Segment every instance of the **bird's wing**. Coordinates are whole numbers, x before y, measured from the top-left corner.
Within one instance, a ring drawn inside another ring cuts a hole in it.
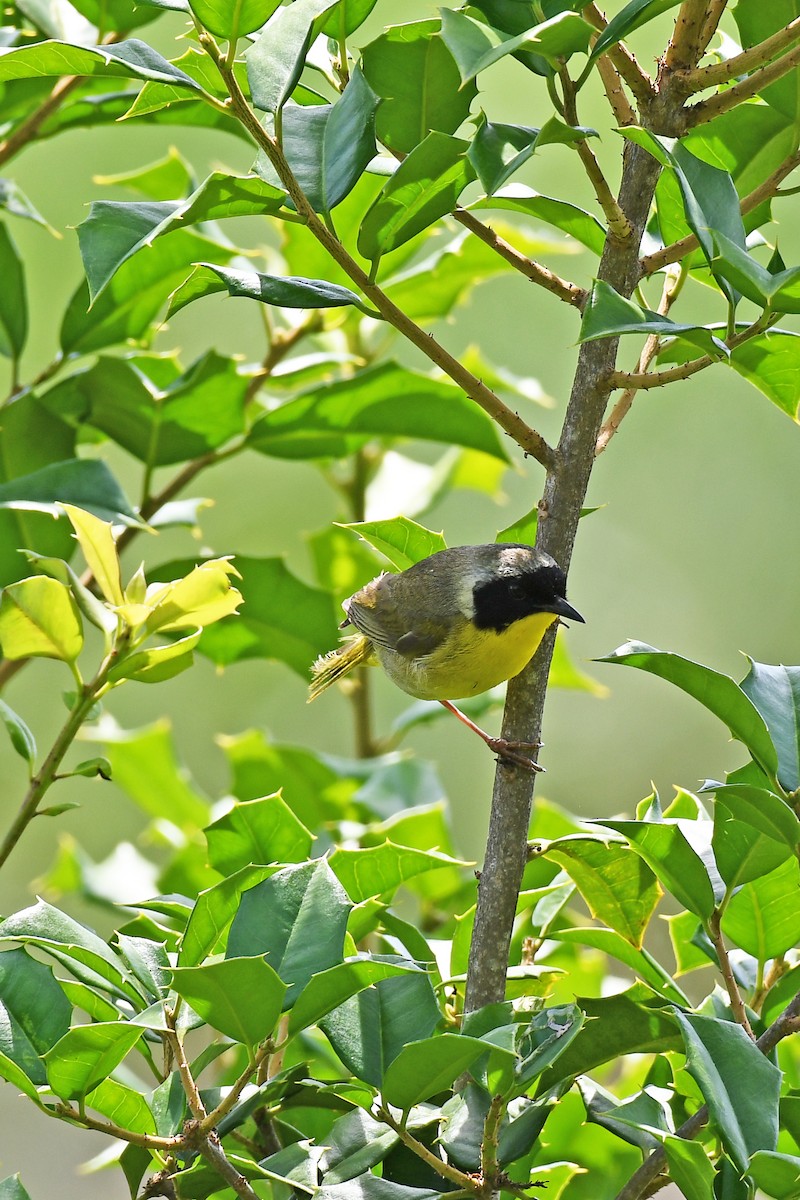
[[[400,614],[394,595],[398,576],[385,574],[372,582],[345,602],[344,606],[347,616],[357,630],[378,646],[395,651],[407,657],[414,657],[432,652],[442,640],[441,632],[432,629],[427,621],[414,621],[411,629],[407,617]]]

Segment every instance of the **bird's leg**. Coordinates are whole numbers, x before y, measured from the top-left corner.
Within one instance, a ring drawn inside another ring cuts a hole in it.
[[[536,773],[543,772],[544,768],[531,758],[529,754],[519,753],[525,750],[536,752],[542,746],[540,742],[515,741],[493,736],[484,731],[451,702],[446,700],[439,700],[441,704],[481,738],[491,750],[502,758]]]

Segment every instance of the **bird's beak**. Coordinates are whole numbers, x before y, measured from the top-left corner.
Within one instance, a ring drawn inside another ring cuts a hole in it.
[[[556,614],[562,618],[567,618],[580,623],[585,623],[585,620],[577,610],[569,604],[565,598],[558,596],[548,610]]]

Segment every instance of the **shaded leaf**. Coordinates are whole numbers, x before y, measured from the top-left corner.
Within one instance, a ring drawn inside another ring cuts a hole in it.
[[[28,325],[25,278],[23,262],[4,224],[0,221],[0,276],[3,280],[3,286],[0,290],[0,354],[15,360],[19,358],[26,342]]]
[[[665,888],[673,894],[686,908],[704,918],[709,918],[715,903],[714,891],[703,861],[689,843],[677,824],[668,822],[659,823],[644,821],[618,821],[602,820],[601,824],[623,835],[648,864]]]
[[[23,948],[0,952],[0,1052],[17,1066],[33,1084],[46,1083],[46,1074],[41,1058],[66,1032],[70,1025],[71,1005],[51,969],[34,959]]]
[[[385,979],[421,970],[416,964],[408,960],[385,956],[361,956],[356,959],[349,959],[312,976],[291,1011],[288,1028],[290,1036],[315,1023],[356,994]]]
[[[160,81],[192,90],[198,90],[198,84],[181,70],[166,60],[151,47],[138,39],[132,39],[109,46],[82,46],[60,41],[47,41],[0,51],[0,82],[21,79],[71,75],[88,76],[96,75]]]
[[[800,786],[800,667],[775,666],[759,663],[749,658],[750,667],[747,675],[740,685],[741,689],[758,709],[766,724],[778,757],[778,779],[787,792],[793,792]]]
[[[531,189],[517,184],[513,184],[468,206],[471,210],[502,209],[521,212],[553,225],[577,240],[597,255],[601,255],[605,241],[605,231],[599,220],[590,213],[568,202],[539,194]]]
[[[254,105],[263,111],[274,113],[282,108],[300,78],[307,52],[312,43],[318,19],[332,8],[336,0],[296,0],[290,7],[276,10],[257,39],[245,53],[248,80]]]
[[[107,464],[97,459],[74,459],[70,458],[44,467],[30,474],[19,476],[6,483],[0,484],[0,508],[40,511],[56,516],[62,512],[64,504],[70,504],[94,514],[99,519],[129,526],[141,526],[141,520],[130,504]]]
[[[257,1045],[271,1034],[280,1015],[287,986],[262,956],[249,957],[229,957],[222,961],[194,967],[172,968],[173,987],[209,1025],[229,1037],[250,1047]]]
[[[17,754],[28,762],[29,766],[33,766],[37,752],[36,742],[34,736],[25,721],[4,701],[0,700],[0,718],[5,726],[12,745]]]
[[[715,359],[725,358],[729,352],[725,343],[704,326],[679,324],[650,310],[641,308],[631,300],[625,299],[608,284],[601,280],[595,280],[582,317],[580,340],[584,342],[609,337],[632,334],[656,335],[660,337],[680,337]]]
[[[336,307],[352,305],[364,312],[373,313],[363,299],[349,289],[325,281],[291,276],[266,275],[255,271],[236,270],[217,266],[211,263],[198,263],[193,272],[172,295],[167,314],[168,318],[194,300],[225,291],[232,297],[242,297],[281,307],[308,309]]]

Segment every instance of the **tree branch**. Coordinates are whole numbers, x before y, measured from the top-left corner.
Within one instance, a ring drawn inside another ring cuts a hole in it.
[[[637,117],[623,89],[620,74],[608,56],[602,54],[595,63],[611,110],[618,125],[624,127],[637,124]]]
[[[608,57],[621,77],[627,85],[641,107],[646,108],[656,95],[652,79],[641,67],[632,53],[621,43],[615,43],[603,57]],[[583,7],[582,14],[586,20],[601,32],[606,28],[608,23],[602,11],[593,2]]]
[[[796,46],[793,50],[749,75],[746,79],[718,93],[713,97],[686,110],[686,128],[693,128],[737,107],[741,102],[752,97],[796,68],[800,62],[800,46]]]
[[[312,208],[294,176],[280,147],[266,131],[244,97],[232,71],[218,53],[215,43],[207,34],[199,34],[199,40],[215,62],[231,98],[231,112],[249,133],[256,144],[266,153],[299,213],[312,234],[389,323],[446,374],[516,442],[526,455],[530,455],[548,469],[555,464],[555,452],[545,439],[468,370],[429,334],[407,316],[362,269]]]
[[[728,5],[728,0],[708,0],[707,7],[707,12],[700,39],[700,52],[705,52],[713,36]]]
[[[524,255],[499,235],[489,226],[485,225],[468,210],[457,207],[452,214],[455,219],[528,279],[549,291],[561,300],[574,306],[582,313],[587,297],[587,291],[575,284],[561,278],[547,268]]]
[[[407,1128],[398,1122],[386,1106],[381,1106],[377,1111],[377,1119],[387,1125],[395,1132],[406,1147],[443,1178],[472,1194],[479,1194],[481,1190],[479,1181],[441,1159],[409,1132]]]
[[[800,18],[796,18],[782,29],[763,41],[741,53],[721,62],[688,70],[681,73],[681,77],[688,90],[693,93],[711,87],[722,85],[733,79],[746,74],[755,68],[766,64],[800,39]]]
[[[609,229],[616,239],[623,241],[631,236],[632,228],[606,181],[599,163],[585,137],[577,142],[575,147],[600,205],[608,223]],[[564,113],[567,123],[574,126],[579,124],[576,102],[576,92],[574,84],[565,67],[560,67],[559,74],[564,94]]]
[[[700,43],[707,12],[707,0],[684,0],[677,16],[674,30],[664,57],[663,67],[664,71],[676,75],[683,70],[695,66],[701,53]]]

